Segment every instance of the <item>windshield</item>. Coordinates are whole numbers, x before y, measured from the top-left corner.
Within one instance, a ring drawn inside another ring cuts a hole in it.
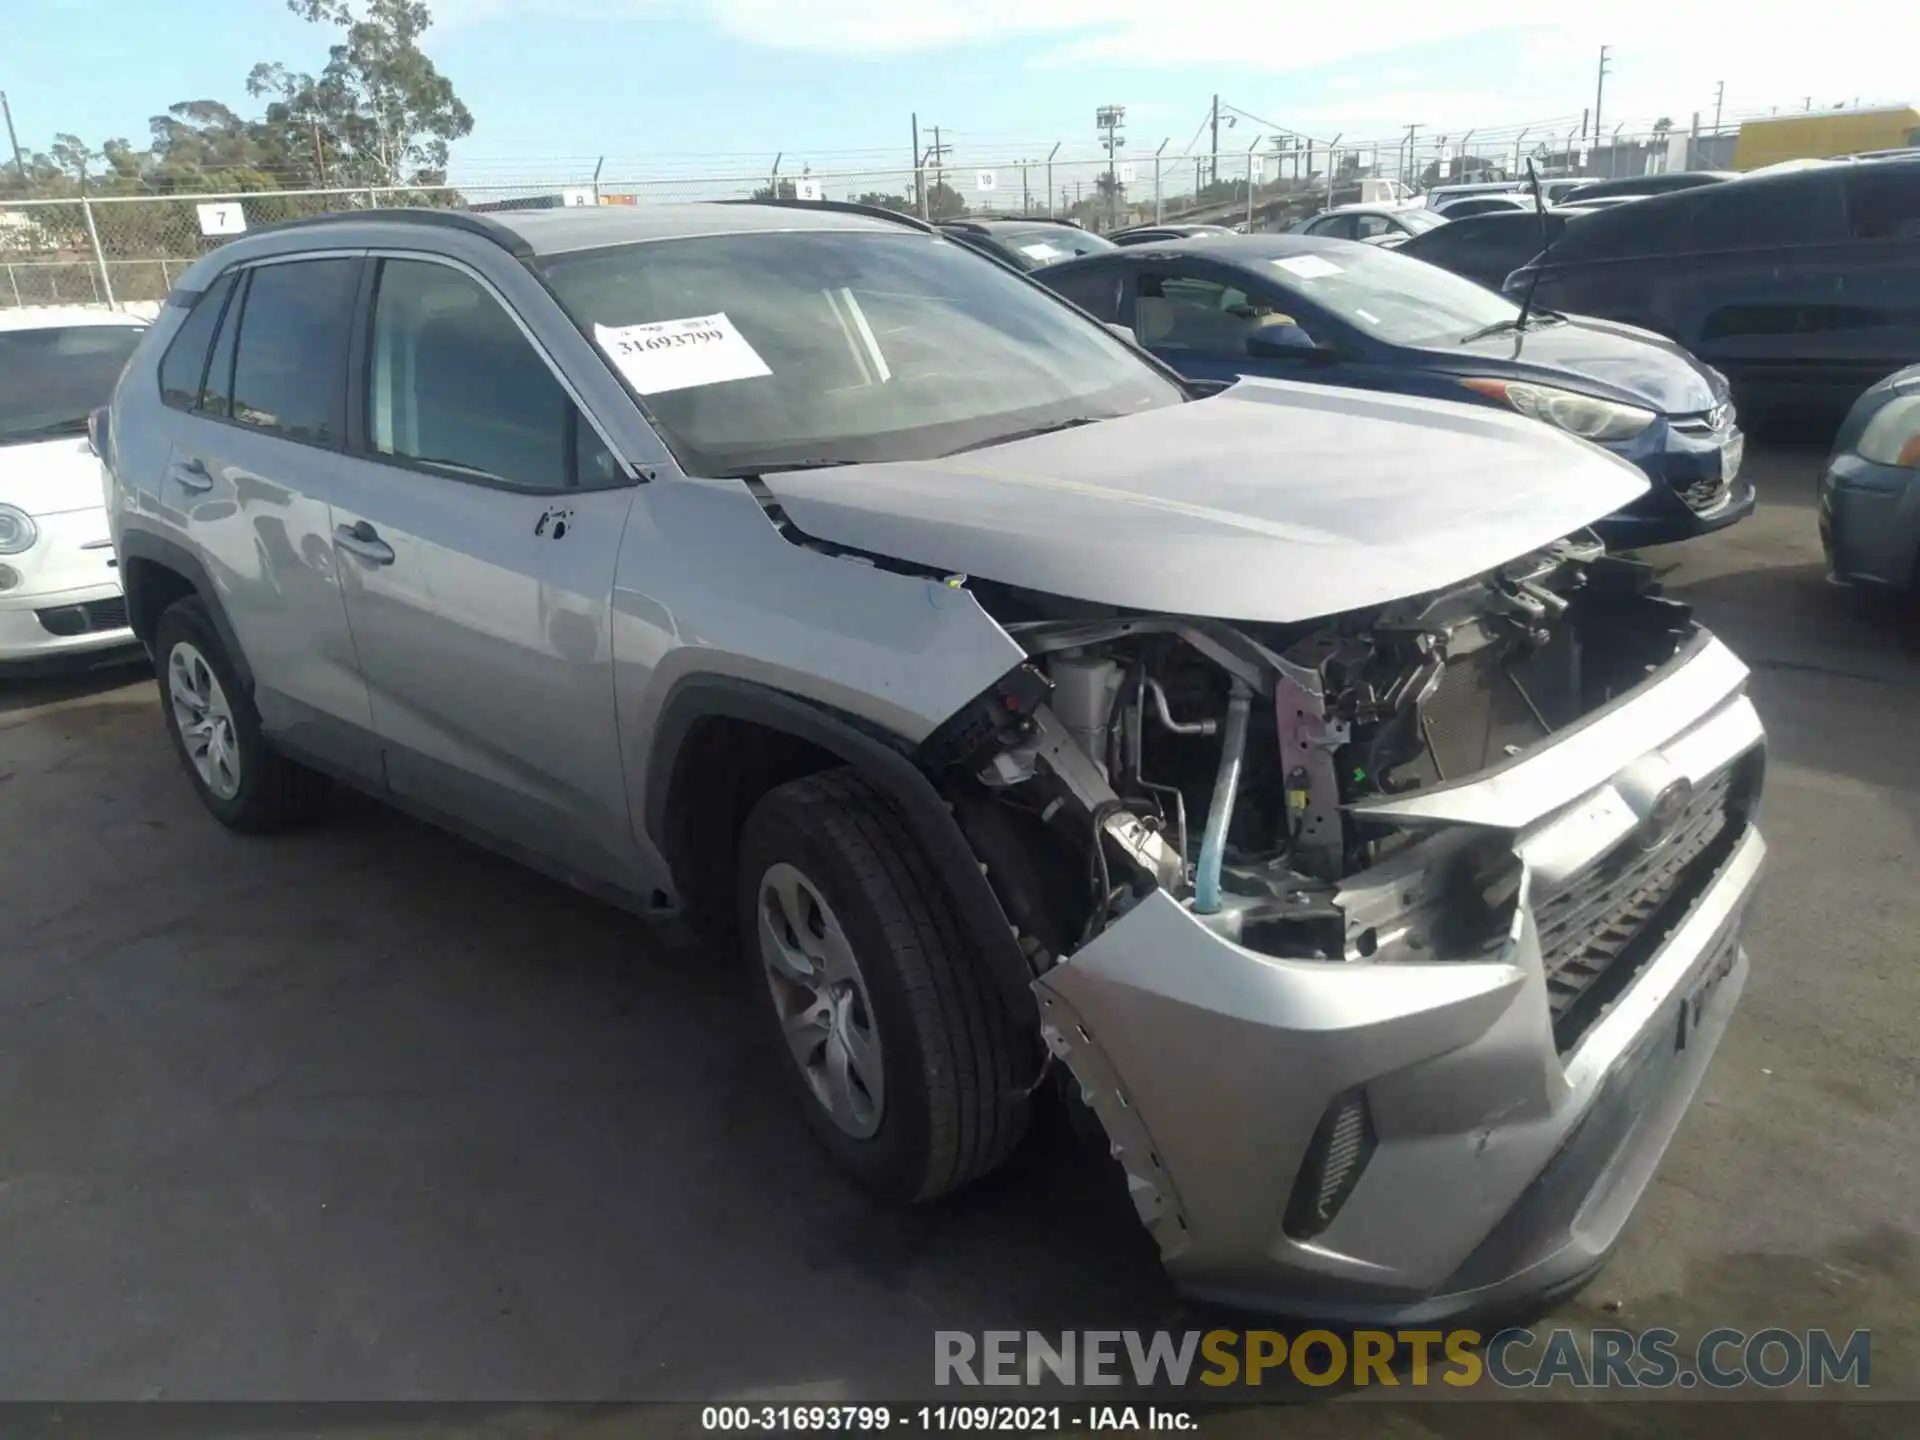
[[[1043,226],[1030,229],[1000,229],[994,233],[994,238],[1016,253],[1030,269],[1071,258],[1110,251],[1119,247],[1103,237],[1068,226]]]
[[[1371,247],[1343,246],[1338,249],[1281,256],[1268,262],[1270,275],[1283,288],[1313,302],[1360,331],[1392,345],[1419,346],[1458,340],[1485,327],[1512,321],[1519,313],[1516,305],[1484,287],[1419,259]]]
[[[1446,216],[1425,207],[1398,212],[1397,217],[1404,226],[1415,234],[1423,233],[1447,222]]]
[[[1039,430],[1179,403],[1183,392],[1122,341],[1040,289],[956,243],[915,233],[813,232],[739,234],[652,242],[552,256],[541,264],[558,298],[643,402],[684,467],[695,474],[724,475],[825,464],[929,458]]]
[[[85,433],[88,412],[108,402],[114,384],[142,334],[143,326],[108,324],[0,331],[0,444],[22,443],[64,435]]]

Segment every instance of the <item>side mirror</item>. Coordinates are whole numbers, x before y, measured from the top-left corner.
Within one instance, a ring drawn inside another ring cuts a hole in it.
[[[1130,327],[1116,322],[1103,322],[1106,328],[1116,336],[1129,344],[1139,346],[1138,338]]]

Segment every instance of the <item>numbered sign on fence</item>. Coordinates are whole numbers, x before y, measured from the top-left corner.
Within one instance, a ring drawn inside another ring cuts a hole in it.
[[[1118,182],[1123,185],[1130,185],[1136,183],[1136,166],[1130,162],[1118,166]]]
[[[594,191],[589,187],[566,187],[561,193],[563,207],[590,207],[595,204]]]
[[[981,191],[994,191],[997,187],[997,176],[995,172],[990,170],[978,171],[976,177],[976,190]]]
[[[796,181],[796,197],[801,200],[808,201],[818,201],[824,199],[823,186],[819,180],[807,178],[803,178]]]
[[[206,236],[234,235],[244,233],[247,227],[243,206],[237,202],[214,202],[195,205],[201,233]]]

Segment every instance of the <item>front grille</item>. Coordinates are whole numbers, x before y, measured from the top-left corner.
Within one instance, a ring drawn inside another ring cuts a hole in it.
[[[1674,432],[1694,436],[1710,436],[1722,431],[1731,424],[1734,416],[1733,407],[1729,404],[1723,404],[1710,411],[1669,417],[1669,428]]]
[[[1564,1056],[1658,948],[1727,859],[1739,837],[1758,782],[1758,759],[1739,762],[1699,786],[1663,841],[1649,850],[1630,837],[1556,890],[1534,898],[1534,908],[1557,1047]]]
[[[128,621],[125,597],[117,596],[106,599],[72,605],[35,610],[42,628],[54,636],[67,637],[126,628]]]

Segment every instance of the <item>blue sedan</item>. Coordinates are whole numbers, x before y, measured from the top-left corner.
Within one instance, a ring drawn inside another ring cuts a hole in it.
[[[1920,589],[1920,491],[1920,364],[1887,377],[1860,396],[1838,433],[1818,487],[1818,525],[1832,578],[1843,583],[1910,594]]]
[[[1617,323],[1534,311],[1437,267],[1369,245],[1298,235],[1220,236],[1125,249],[1042,268],[1033,276],[1102,320],[1129,329],[1143,346],[1192,380],[1230,382],[1244,374],[1508,407],[1596,443],[1638,466],[1653,483],[1648,493],[1596,527],[1609,544],[1632,547],[1681,540],[1732,524],[1753,510],[1754,486],[1739,477],[1744,446],[1724,377],[1659,335]]]

